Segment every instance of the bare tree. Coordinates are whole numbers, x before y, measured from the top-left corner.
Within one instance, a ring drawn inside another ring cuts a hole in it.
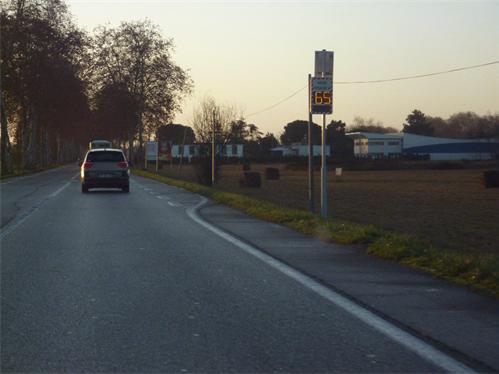
[[[385,133],[398,132],[397,128],[389,127],[385,127],[381,121],[377,121],[372,118],[368,118],[366,119],[357,115],[353,120],[353,124],[348,127],[347,130],[349,132],[356,132],[361,131],[379,133]]]
[[[488,114],[481,116],[473,112],[459,112],[451,115],[447,120],[439,117],[428,117],[428,121],[429,121],[434,130],[434,136],[440,137],[457,138],[495,138],[499,137],[499,113],[493,114]]]
[[[138,123],[136,116],[137,112],[136,101],[124,85],[118,83],[114,84],[105,85],[95,96],[94,120],[96,128],[94,133],[97,138],[104,138],[112,141],[116,144],[122,144],[128,142],[136,132],[136,127]],[[130,148],[128,158],[131,159]]]
[[[154,134],[161,125],[171,122],[175,113],[180,110],[180,103],[184,96],[190,92],[192,84],[187,72],[175,64],[172,59],[173,41],[163,37],[157,26],[146,20],[135,22],[124,22],[116,28],[99,27],[94,38],[92,53],[93,60],[92,71],[92,79],[96,91],[100,91],[103,86],[122,85],[127,89],[135,101],[137,123],[135,127],[137,132],[133,136],[139,143],[139,154],[141,154],[142,145],[146,136]],[[129,145],[133,144],[134,139],[130,138]]]
[[[217,178],[218,170],[218,163],[214,164],[214,160],[218,153],[223,149],[225,144],[230,140],[232,125],[238,117],[238,111],[235,106],[229,105],[218,104],[213,97],[205,97],[194,110],[193,115],[193,125],[196,135],[197,141],[201,143],[199,151],[200,161],[197,166],[197,173],[198,181],[203,184],[212,185]]]
[[[226,144],[231,136],[232,125],[240,116],[240,112],[234,105],[222,104],[218,104],[214,98],[209,96],[204,98],[194,110],[193,115],[193,127],[195,131],[197,140],[199,142],[205,144],[211,143],[213,138],[213,134],[215,134],[215,144]]]

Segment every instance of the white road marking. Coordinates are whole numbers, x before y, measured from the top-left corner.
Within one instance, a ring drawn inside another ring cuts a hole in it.
[[[159,199],[163,199],[170,200],[170,198],[166,195],[157,195],[161,192],[154,191],[150,188],[145,186],[134,179],[131,179],[132,183],[133,183],[137,185],[146,191],[151,191],[150,194],[156,194],[156,197]],[[172,203],[171,206],[180,206],[178,205],[174,205],[176,204]],[[161,186],[164,186],[164,184],[161,184]]]
[[[56,196],[71,184],[71,183],[74,179],[74,176],[71,180],[66,183],[61,187],[51,194],[50,193],[49,198],[52,198]]]
[[[9,224],[1,230],[0,235],[0,240],[2,240],[6,237],[25,222],[31,215],[42,207],[46,202],[55,197],[68,187],[78,174],[75,175],[66,183],[61,187],[49,195],[44,199],[41,200],[38,204],[33,207],[22,216],[16,220]]]
[[[187,215],[197,223],[220,237],[259,259],[265,263],[296,281],[305,287],[319,295],[347,312],[394,341],[398,343],[422,358],[432,363],[446,371],[454,373],[474,373],[472,369],[451,357],[419,338],[410,334],[373,313],[331,289],[276,259],[266,254],[254,247],[236,238],[230,234],[204,220],[197,212],[199,208],[205,204],[208,200],[204,197],[200,196],[201,200],[198,204],[187,209]]]

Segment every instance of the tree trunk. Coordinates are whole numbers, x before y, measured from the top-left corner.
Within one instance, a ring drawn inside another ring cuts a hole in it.
[[[8,126],[7,117],[5,112],[5,108],[3,95],[0,94],[0,127],[1,125],[0,134],[0,165],[0,174],[4,175],[12,172],[12,161],[10,151],[10,142],[8,132]]]
[[[29,136],[28,144],[26,151],[26,161],[24,165],[23,165],[25,169],[30,170],[36,169],[39,165],[38,154],[38,145],[39,135],[38,118],[37,111],[34,105],[32,103],[30,106],[30,113],[28,122],[30,126]]]
[[[38,164],[38,168],[43,168],[47,165],[46,162],[46,155],[47,149],[46,151],[45,136],[45,132],[46,130],[44,126],[40,126],[38,133],[38,139],[37,144],[38,146],[36,155],[36,159]]]
[[[60,134],[58,133],[56,134],[55,143],[55,147],[56,151],[55,156],[56,163],[59,164],[61,163],[61,143]]]
[[[132,156],[133,138],[130,131],[129,133],[128,131],[128,157],[127,157],[129,162],[133,160],[131,158]]]
[[[28,127],[29,121],[29,115],[26,103],[23,103],[21,110],[21,115],[18,128],[19,135],[16,139],[20,139],[20,144],[18,145],[19,161],[19,165],[18,165],[20,169],[25,169],[26,165],[28,162],[28,157],[29,135]]]
[[[143,153],[143,129],[142,124],[139,128],[139,146],[138,155],[136,155],[136,163],[139,163],[140,159],[141,161],[141,156]]]

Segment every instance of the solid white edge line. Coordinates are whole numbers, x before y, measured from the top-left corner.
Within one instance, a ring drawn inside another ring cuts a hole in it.
[[[313,279],[250,245],[236,238],[228,233],[204,220],[198,213],[198,209],[209,200],[200,195],[201,200],[198,204],[187,209],[187,215],[197,223],[220,237],[259,259],[265,263],[298,282],[302,285],[346,311],[369,326],[426,360],[432,363],[446,371],[456,373],[475,373],[472,369],[437,349],[419,338],[414,336],[380,317],[331,289],[319,283]]]

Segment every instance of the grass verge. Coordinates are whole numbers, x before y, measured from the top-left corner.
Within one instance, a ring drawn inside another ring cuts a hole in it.
[[[282,207],[273,203],[239,194],[227,192],[190,182],[162,176],[151,172],[135,169],[133,174],[149,178],[205,196],[216,202],[235,208],[255,217],[268,221],[284,225],[305,234],[312,235],[324,240],[342,244],[366,244],[368,253],[383,258],[396,261],[411,267],[423,270],[435,276],[445,279],[483,291],[499,298],[499,258],[493,254],[465,253],[440,249],[430,245],[417,238],[405,234],[387,231],[371,225],[360,224],[333,219],[324,219],[307,211]]]

